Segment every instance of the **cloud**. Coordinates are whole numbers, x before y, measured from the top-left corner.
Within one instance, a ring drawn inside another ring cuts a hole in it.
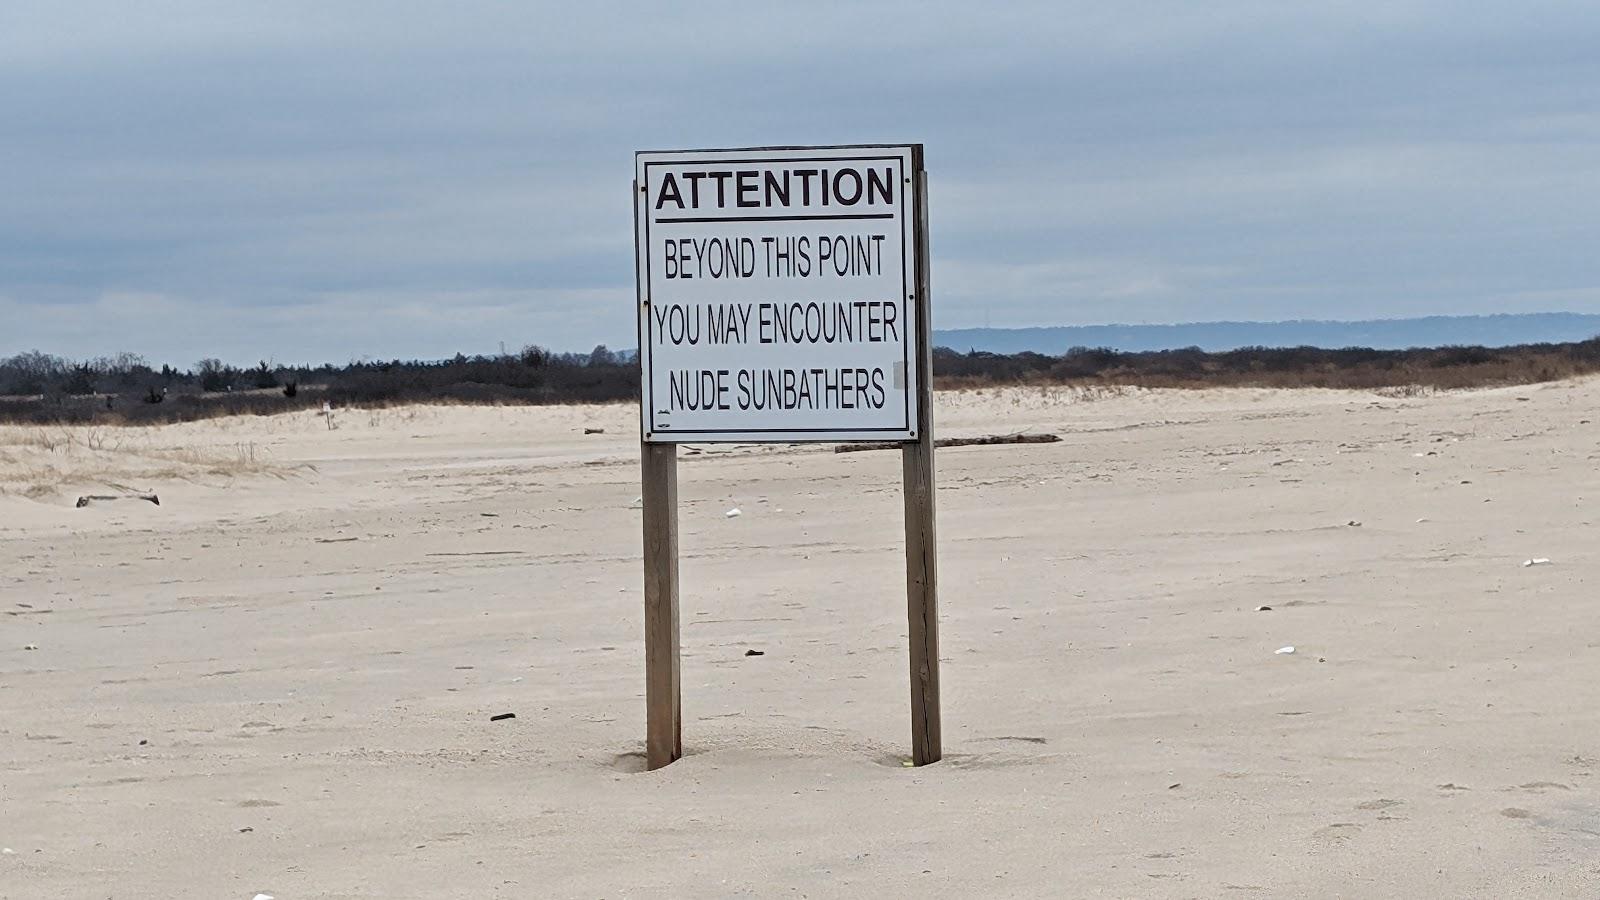
[[[1599,22],[1586,4],[1177,2],[964,4],[951,2],[662,4],[198,2],[84,3],[5,5],[0,18],[0,354],[35,347],[80,356],[129,349],[182,364],[203,355],[290,359],[454,354],[534,342],[571,349],[632,344],[632,216],[626,195],[634,149],[788,143],[921,140],[927,143],[932,187],[935,317],[940,327],[1212,319],[1347,318],[1542,308],[1600,312],[1600,266],[1591,250],[1599,199]]]

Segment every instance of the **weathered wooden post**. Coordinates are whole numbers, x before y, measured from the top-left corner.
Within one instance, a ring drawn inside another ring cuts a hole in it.
[[[647,766],[654,770],[674,761],[682,756],[679,633],[679,578],[677,524],[676,444],[644,444],[642,448],[642,485],[643,519],[647,735]]]
[[[913,761],[918,767],[942,758],[939,670],[935,464],[928,259],[926,178],[919,145],[914,151],[916,228],[916,251],[915,308],[919,350],[916,357],[918,391],[916,436],[903,446],[907,589],[910,655],[911,717]]]

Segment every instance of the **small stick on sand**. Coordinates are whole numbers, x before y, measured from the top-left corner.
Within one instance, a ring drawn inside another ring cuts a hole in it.
[[[144,500],[158,506],[160,502],[156,494],[128,494],[124,495],[85,495],[78,498],[75,504],[76,508],[85,508],[92,502],[112,501],[126,499]]]
[[[968,438],[939,438],[935,440],[935,448],[983,445],[1016,444],[1037,444],[1058,442],[1062,439],[1056,434],[1013,434],[1009,435],[992,435]],[[837,445],[834,449],[836,453],[894,449],[901,448],[902,444],[894,442],[871,442],[869,443],[845,444]]]

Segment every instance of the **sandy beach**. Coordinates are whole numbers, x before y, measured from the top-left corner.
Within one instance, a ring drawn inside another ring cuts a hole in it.
[[[645,773],[636,407],[415,407],[299,414],[140,428],[0,428],[0,898],[854,897],[1575,897],[1600,895],[1600,608],[1595,577],[1600,503],[1600,379],[1458,393],[1012,389],[939,395],[939,434],[1060,433],[1061,443],[938,451],[944,762],[910,769],[899,454],[832,452],[831,446],[689,448],[680,461],[684,759]],[[132,498],[74,506],[78,496],[156,493],[160,506]]]

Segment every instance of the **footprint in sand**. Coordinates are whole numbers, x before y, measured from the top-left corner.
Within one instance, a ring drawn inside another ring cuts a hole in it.
[[[1515,788],[1508,788],[1505,790],[1518,790],[1533,793],[1544,793],[1551,790],[1571,791],[1572,787],[1564,784],[1547,781],[1535,781],[1520,785]]]
[[[1320,840],[1338,843],[1354,837],[1362,826],[1356,823],[1334,823],[1314,831],[1312,836]]]
[[[648,771],[647,756],[644,752],[631,751],[614,755],[609,762],[609,767],[619,772],[631,774],[638,774]]]
[[[995,737],[983,738],[982,740],[1002,742],[1017,742],[1037,744],[1047,744],[1047,739],[1043,737],[1033,736],[999,736]]]
[[[1390,809],[1402,805],[1405,801],[1383,798],[1358,803],[1355,807],[1357,810],[1378,811]]]
[[[1532,813],[1527,810],[1519,808],[1507,808],[1500,811],[1500,815],[1508,818],[1517,819],[1528,819],[1532,818]]]

